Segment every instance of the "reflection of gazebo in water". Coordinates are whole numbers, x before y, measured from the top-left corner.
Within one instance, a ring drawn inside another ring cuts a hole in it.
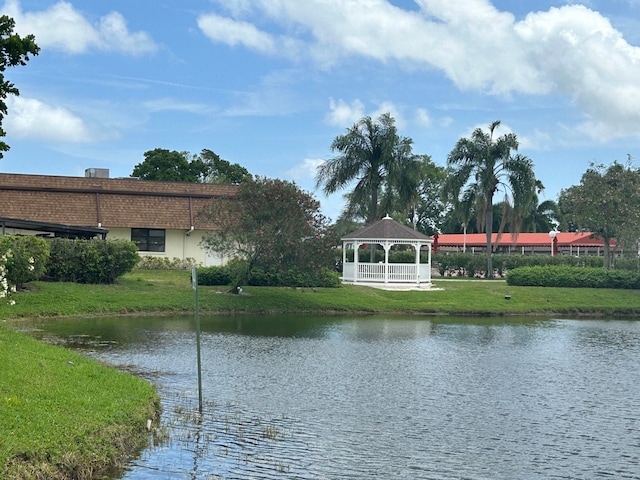
[[[351,233],[342,238],[343,246],[343,283],[357,284],[377,287],[406,288],[429,287],[431,282],[431,250],[432,238],[403,225],[387,216],[373,224]],[[389,263],[389,252],[393,246],[411,246],[415,254],[414,263]],[[361,248],[366,248],[367,245],[380,245],[384,251],[384,262],[369,262],[369,251],[366,255],[367,261],[363,261],[355,253]],[[427,247],[428,263],[420,263],[421,250],[423,246]]]

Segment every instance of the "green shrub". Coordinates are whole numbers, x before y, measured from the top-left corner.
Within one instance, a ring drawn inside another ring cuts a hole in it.
[[[561,255],[556,256],[544,255],[500,254],[493,254],[492,261],[495,272],[498,276],[503,276],[512,269],[528,266],[549,266],[547,265],[582,267],[587,268],[602,268],[604,264],[603,257],[593,256],[578,257]],[[486,272],[486,255],[481,253],[476,254],[468,253],[437,253],[432,255],[432,261],[438,265],[438,270],[442,276],[484,276]],[[636,271],[639,263],[616,257],[616,267]]]
[[[640,289],[640,274],[623,270],[605,270],[604,268],[559,266],[542,266],[520,267],[509,271],[506,280],[509,285],[526,286],[559,287],[588,288]]]
[[[202,267],[197,269],[198,284],[206,286],[227,285],[231,285],[231,275],[228,266],[211,266],[209,267]]]
[[[486,256],[482,255],[464,254],[455,253],[457,254],[436,254],[432,257],[432,261],[438,263],[438,270],[442,276],[465,276],[472,277],[484,275],[486,271]]]
[[[45,274],[46,268],[50,253],[49,246],[45,239],[33,236],[2,236],[0,239],[0,254],[7,255],[6,270],[7,268],[7,280],[10,284],[20,288],[30,281],[36,280],[40,278]]]
[[[171,259],[164,257],[142,256],[136,268],[146,270],[190,270],[194,267],[198,267],[198,262],[193,258],[182,259],[175,257]]]
[[[319,287],[336,288],[341,285],[340,274],[333,270],[326,268],[303,270],[294,268],[282,271],[268,270],[261,267],[253,267],[249,276],[248,285],[255,286],[300,287]],[[234,275],[238,275],[246,269],[246,262],[238,259],[234,259],[224,266],[217,266],[198,268],[198,284],[210,286],[215,285],[233,285]]]
[[[256,267],[251,270],[249,285],[256,286],[275,286],[298,287],[324,287],[335,288],[340,286],[340,275],[336,272],[327,268],[323,268],[312,270],[302,270],[294,268],[282,271],[266,271],[258,267]]]
[[[136,245],[132,242],[120,239],[107,241],[99,240],[74,240],[59,238],[49,240],[51,254],[46,271],[46,275],[49,280],[96,284],[111,284],[120,276],[131,271],[140,260]]]

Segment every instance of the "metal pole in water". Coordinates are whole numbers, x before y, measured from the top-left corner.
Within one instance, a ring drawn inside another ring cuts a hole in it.
[[[197,366],[198,386],[199,408],[199,413],[202,414],[203,410],[202,385],[201,360],[200,324],[199,314],[198,293],[197,268],[193,266],[192,271],[192,286],[194,290],[194,304],[196,332],[197,352]]]

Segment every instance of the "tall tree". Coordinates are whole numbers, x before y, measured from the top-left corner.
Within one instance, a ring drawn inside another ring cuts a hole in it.
[[[494,138],[495,129],[500,125],[500,121],[495,121],[489,127],[488,132],[479,128],[474,131],[470,139],[462,138],[456,144],[447,159],[448,166],[453,168],[447,182],[447,188],[460,203],[475,206],[479,218],[484,219],[484,229],[486,233],[487,265],[487,276],[492,279],[494,275],[492,264],[492,247],[493,203],[495,195],[499,192],[503,193],[502,203],[504,207],[504,213],[508,214],[512,232],[517,234],[520,228],[524,210],[531,202],[531,198],[535,191],[536,182],[532,161],[527,157],[511,153],[518,150],[517,135],[510,133]]]
[[[239,287],[250,282],[253,267],[259,267],[270,272],[294,270],[307,272],[332,267],[335,261],[331,248],[335,243],[326,219],[320,212],[320,203],[309,194],[300,190],[294,183],[281,180],[257,177],[240,185],[237,195],[231,199],[216,199],[202,214],[213,220],[218,228],[207,235],[204,242],[210,250],[244,260],[242,271],[236,272],[232,291],[237,292]]]
[[[351,206],[367,203],[367,214],[366,223],[370,224],[378,220],[379,198],[385,187],[395,192],[397,201],[407,203],[414,199],[417,186],[417,178],[412,174],[418,169],[416,159],[412,152],[412,140],[398,135],[394,118],[388,113],[380,115],[376,121],[367,116],[358,121],[342,135],[335,137],[330,149],[339,154],[319,166],[316,177],[316,186],[323,186],[324,194],[331,194],[343,189],[356,180],[356,185],[348,198]]]
[[[445,168],[435,164],[427,154],[420,157],[420,170],[418,175],[419,183],[416,193],[415,203],[404,211],[404,219],[405,223],[413,224],[415,221],[415,226],[418,231],[428,235],[432,235],[440,230],[447,207],[446,196],[443,188],[447,173]]]
[[[205,172],[203,181],[206,183],[227,184],[239,184],[252,179],[251,175],[247,169],[238,164],[233,164],[228,161],[223,159],[216,153],[208,149],[203,149],[199,156],[200,160],[203,164]]]
[[[534,233],[541,232],[549,232],[559,225],[558,215],[559,217],[559,211],[557,203],[552,200],[546,200],[540,203],[538,195],[543,192],[544,187],[539,180],[536,183],[536,191],[532,197],[529,205],[526,209],[522,224],[523,230]]]
[[[5,116],[8,112],[6,101],[9,95],[19,96],[19,91],[14,84],[5,79],[4,72],[6,68],[20,65],[24,66],[29,59],[29,54],[34,55],[38,55],[40,48],[36,45],[34,35],[28,35],[22,38],[13,32],[15,25],[15,20],[3,14],[0,18],[0,137],[6,136],[6,132],[2,128],[2,122]],[[8,151],[10,147],[3,141],[0,141],[0,158],[4,157],[2,152]]]
[[[582,176],[580,184],[561,191],[559,198],[559,204],[562,212],[570,218],[578,228],[592,232],[602,237],[604,241],[605,267],[611,269],[611,259],[610,242],[613,238],[620,243],[635,247],[640,237],[640,170],[632,166],[630,160],[626,165],[616,162],[608,166],[592,164]]]
[[[189,156],[188,152],[183,152],[171,151],[164,149],[157,148],[144,153],[144,161],[135,166],[131,176],[147,180],[174,181],[195,183],[199,183],[204,176],[206,168],[204,164],[200,159],[196,158],[189,160]]]

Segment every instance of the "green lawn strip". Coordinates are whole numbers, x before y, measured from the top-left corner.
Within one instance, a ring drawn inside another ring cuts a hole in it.
[[[526,287],[508,286],[504,280],[485,281],[435,279],[433,291],[389,291],[366,287],[349,285],[338,288],[245,287],[242,295],[227,294],[228,287],[199,286],[199,305],[202,312],[221,313],[386,313],[496,315],[561,313],[587,315],[640,315],[640,293],[634,290]],[[18,292],[15,306],[0,305],[0,319],[25,317],[130,314],[164,314],[193,312],[194,297],[189,271],[157,271],[138,270],[126,275],[114,285],[82,285],[66,283],[32,282],[28,291]]]
[[[96,474],[121,467],[124,459],[128,458],[148,442],[147,419],[157,420],[159,401],[153,387],[144,380],[102,365],[95,361],[66,349],[42,344],[24,335],[0,327],[0,363],[2,370],[0,377],[0,478],[15,479],[45,478],[50,479],[77,478],[93,478]]]

